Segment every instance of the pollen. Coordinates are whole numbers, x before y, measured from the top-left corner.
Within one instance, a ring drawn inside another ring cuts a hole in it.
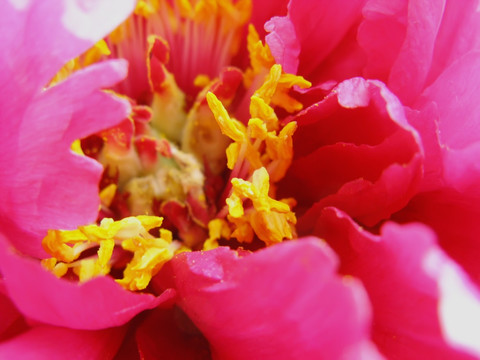
[[[54,257],[42,261],[42,265],[59,277],[65,276],[70,268],[78,277],[80,282],[84,282],[96,277],[109,274],[118,259],[130,254],[131,258],[123,272],[123,278],[115,280],[125,288],[133,291],[145,289],[154,275],[159,271],[163,264],[172,258],[175,252],[180,246],[172,241],[172,235],[170,231],[163,229],[158,230],[159,236],[153,236],[149,231],[160,228],[163,218],[154,216],[138,216],[136,217],[128,217],[118,221],[106,217],[101,221],[99,226],[95,225],[80,226],[77,230],[50,230],[42,243],[45,250]],[[96,253],[87,252],[92,249],[97,249]]]

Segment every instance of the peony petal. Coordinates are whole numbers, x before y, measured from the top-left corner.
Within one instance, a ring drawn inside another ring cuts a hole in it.
[[[242,359],[251,358],[274,359],[311,359],[315,358],[336,359],[378,358],[378,354],[368,341],[369,331],[368,327],[369,307],[360,285],[353,279],[340,279],[335,275],[336,257],[324,243],[314,238],[306,238],[273,246],[242,258],[227,248],[220,248],[210,251],[178,254],[163,270],[157,281],[165,287],[173,286],[178,292],[179,305],[209,341],[215,359]]]
[[[21,315],[14,305],[8,297],[4,288],[3,279],[0,282],[0,340],[7,338],[17,333],[21,329],[23,328],[24,323]]]
[[[0,60],[0,87],[3,99],[9,98],[11,101],[0,103],[0,118],[11,118],[26,105],[29,100],[47,84],[67,61],[81,54],[96,42],[105,36],[124,20],[133,9],[135,0],[119,0],[114,3],[108,0],[91,1],[87,0],[73,0],[15,1],[9,0],[0,2],[0,31],[2,38],[0,45],[0,52],[3,56]]]
[[[480,214],[478,204],[480,200],[480,191],[478,185],[480,181],[480,168],[478,164],[480,153],[480,136],[478,119],[480,114],[477,98],[477,94],[480,89],[478,76],[480,53],[472,52],[450,65],[424,93],[415,106],[419,109],[408,113],[410,123],[420,131],[425,148],[425,178],[421,187],[422,193],[416,196],[406,208],[393,217],[400,222],[419,221],[425,222],[437,232],[441,246],[457,261],[461,264],[468,273],[476,282],[480,284],[480,267],[475,253],[479,250],[477,234],[480,230],[477,219]]]
[[[478,11],[478,2],[474,0],[467,0],[461,3],[443,0],[434,2],[426,0],[405,1],[369,0],[363,10],[364,20],[359,27],[358,40],[367,55],[368,60],[363,74],[371,78],[376,78],[386,82],[390,89],[406,104],[410,105],[414,103],[425,87],[434,82],[443,71],[460,58],[469,52],[480,48],[480,15]]]
[[[415,107],[420,109],[425,106],[430,102],[435,102],[438,108],[440,142],[453,149],[462,149],[480,140],[480,105],[477,100],[480,87],[480,52],[471,52],[449,66],[430,87],[425,90]],[[459,118],[461,121],[461,126],[459,126]]]
[[[46,255],[41,246],[41,240],[48,229],[70,229],[80,225],[93,222],[96,218],[99,204],[98,185],[102,170],[101,166],[89,158],[75,154],[70,149],[72,142],[76,139],[114,125],[126,117],[130,110],[129,103],[105,93],[98,88],[110,86],[126,75],[126,63],[119,61],[102,63],[78,72],[65,81],[44,91],[29,103],[24,104],[25,109],[16,122],[1,122],[0,127],[0,140],[7,151],[0,153],[0,191],[2,199],[0,206],[0,224],[6,234],[19,250],[32,256],[42,257]]]
[[[380,350],[390,359],[423,359],[427,358],[444,359],[472,359],[459,345],[451,346],[449,337],[457,340],[462,331],[476,325],[473,318],[459,326],[458,321],[454,326],[444,322],[445,316],[441,307],[443,302],[448,301],[449,315],[456,312],[461,304],[451,300],[453,287],[447,288],[443,285],[448,271],[454,271],[456,275],[462,276],[461,271],[436,245],[434,234],[424,226],[419,224],[399,225],[389,222],[382,227],[380,237],[370,234],[357,225],[345,214],[333,208],[324,209],[314,233],[325,238],[341,257],[341,272],[358,277],[366,288],[373,305],[374,316],[373,337]],[[446,326],[453,333],[446,339],[443,334]],[[478,310],[480,303],[476,297],[474,307]]]
[[[367,62],[364,69],[364,76],[369,78],[378,79],[387,82],[390,71],[399,53],[405,37],[407,24],[406,23],[406,18],[408,2],[403,0],[370,0],[366,4],[362,11],[364,18],[358,29],[358,42],[367,54]]]
[[[427,84],[431,84],[446,68],[469,52],[480,49],[480,13],[477,0],[464,0],[461,4],[457,1],[450,0],[446,2],[441,26],[438,32],[434,51],[434,55]]]
[[[8,245],[6,240],[0,233],[0,268],[8,294],[18,309],[27,317],[48,324],[78,329],[100,329],[115,326],[123,325],[143,310],[156,308],[159,304],[169,302],[175,293],[171,290],[166,291],[159,297],[147,294],[139,294],[127,291],[108,277],[99,277],[82,284],[58,278],[41,267],[39,261],[30,259],[17,254],[15,250]]]
[[[313,2],[306,0],[290,0],[288,8],[288,16],[281,18],[274,18],[266,23],[266,30],[273,32],[265,38],[277,62],[290,72],[297,72],[297,66],[299,75],[305,76],[310,80],[316,81],[316,76],[312,75],[322,66],[320,65],[327,57],[341,42],[343,38],[360,18],[360,13],[364,0],[346,1],[319,1]]]
[[[410,1],[408,7],[408,24],[403,44],[399,54],[391,68],[388,83],[389,88],[401,99],[404,104],[411,104],[421,93],[426,83],[427,76],[430,70],[434,51],[436,38],[439,30],[445,6],[446,0],[433,2],[429,0],[418,0],[416,1]]]
[[[274,17],[265,24],[265,29],[269,34],[264,38],[269,47],[271,52],[275,59],[276,63],[281,64],[284,71],[288,73],[296,73],[298,68],[299,61],[300,47],[295,30],[294,25],[288,17]]]
[[[440,300],[439,310],[442,321],[442,328],[446,338],[452,345],[462,348],[478,358],[480,357],[480,344],[478,340],[478,334],[480,334],[480,292],[467,278],[457,267],[450,264],[443,264],[432,269],[437,275],[439,280]]]
[[[428,225],[435,230],[438,235],[439,242],[443,249],[454,259],[458,262],[478,285],[480,285],[480,266],[477,255],[480,251],[480,243],[477,236],[480,232],[480,224],[478,220],[480,216],[480,202],[469,196],[452,189],[444,188],[440,190],[425,192],[415,196],[409,204],[400,212],[394,215],[393,219],[400,222],[420,221]]]
[[[135,335],[137,345],[142,359],[194,359],[199,360],[206,359],[211,359],[209,345],[207,341],[180,309],[175,308],[173,309],[156,309],[151,312],[142,324],[139,325]]]
[[[125,332],[125,328],[112,328],[107,330],[91,331],[74,330],[49,326],[38,326],[16,337],[4,342],[0,343],[0,358],[5,359],[49,359],[53,360],[58,359],[96,359],[100,360],[107,359],[113,359],[116,352],[119,347]]]
[[[416,192],[421,176],[423,155],[417,133],[407,122],[401,105],[382,83],[358,78],[354,78],[343,82],[337,87],[322,101],[308,108],[294,118],[300,125],[294,137],[294,148],[295,156],[291,167],[281,185],[282,196],[294,196],[299,202],[299,213],[316,203],[308,217],[316,219],[315,212],[326,206],[336,206],[346,211],[362,223],[371,226],[402,208]]]

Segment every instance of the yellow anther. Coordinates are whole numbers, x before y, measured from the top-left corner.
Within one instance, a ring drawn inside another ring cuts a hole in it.
[[[251,118],[248,123],[248,134],[250,138],[253,138],[263,140],[266,138],[268,133],[267,126],[264,121],[258,118]]]
[[[134,9],[135,14],[142,16],[146,18],[147,18],[156,12],[156,8],[152,2],[147,0],[138,0],[135,10]]]
[[[79,155],[85,155],[82,149],[80,140],[77,139],[72,143],[71,148],[72,151]]]
[[[106,42],[103,39],[99,41],[94,45],[94,48],[98,50],[98,52],[102,55],[107,56],[111,54],[111,52]]]
[[[240,145],[237,143],[232,143],[227,147],[226,151],[227,161],[227,167],[232,170],[237,162],[240,150]]]
[[[170,260],[174,253],[174,249],[172,246],[172,235],[170,231],[163,229],[159,229],[160,237],[156,238],[148,232],[161,226],[162,218],[154,216],[140,216],[136,217],[128,217],[118,221],[106,218],[101,221],[100,226],[94,225],[81,226],[78,230],[63,231],[59,230],[50,230],[43,241],[43,247],[54,257],[42,261],[43,266],[60,277],[66,274],[69,267],[78,276],[81,283],[98,276],[107,275],[110,271],[114,246],[119,245],[125,250],[133,253],[133,258],[126,267],[123,279],[117,280],[121,285],[130,290],[140,290],[145,289],[151,279],[166,261]],[[91,257],[75,261],[85,249],[98,247],[96,257]]]
[[[293,144],[292,137],[297,127],[297,122],[290,122],[276,135],[273,133],[268,133],[265,140],[266,148],[266,152],[271,161],[268,167],[271,181],[276,182],[283,178],[291,163],[293,158]]]
[[[111,204],[115,196],[117,189],[117,185],[112,183],[101,190],[99,195],[100,197],[101,206],[109,207]]]
[[[288,94],[293,86],[297,86],[301,88],[307,88],[311,86],[310,82],[306,80],[301,76],[290,74],[282,73],[282,67],[278,64],[274,64],[271,68],[267,78],[263,84],[255,93],[256,95],[264,100],[266,104],[272,104],[283,108],[289,112],[294,112],[302,109],[303,105]]]
[[[210,250],[218,247],[218,240],[222,238],[226,239],[230,239],[231,231],[227,222],[223,219],[216,218],[212,220],[208,223],[209,237],[205,242],[203,246],[203,250]]]
[[[228,207],[230,216],[234,218],[240,218],[244,215],[243,200],[235,193],[234,192],[231,196],[226,199],[226,203]],[[238,179],[234,179],[231,181],[236,180],[240,180]],[[238,182],[237,185],[238,187]]]
[[[236,219],[237,230],[232,235],[233,238],[237,234],[247,234],[246,223],[248,223],[258,237],[268,245],[287,239],[292,239],[295,233],[294,226],[296,222],[296,218],[287,202],[275,200],[269,196],[270,183],[268,171],[263,167],[253,172],[251,182],[241,179],[236,178],[232,179],[232,184],[233,192],[226,202],[228,206],[229,214],[229,220],[233,221]],[[252,201],[253,208],[244,209],[243,202],[244,198]],[[244,238],[249,238],[245,235],[240,235]]]
[[[200,74],[196,76],[194,80],[194,85],[197,87],[203,88],[209,84],[211,80],[209,76],[205,74]]]
[[[250,114],[252,118],[257,118],[262,119],[265,123],[267,127],[268,131],[277,131],[279,127],[278,118],[275,113],[272,107],[266,103],[264,99],[256,95],[252,95],[250,102]]]
[[[248,74],[247,78],[247,82],[251,83],[253,77],[267,69],[272,68],[270,67],[276,63],[273,57],[267,44],[264,45],[261,41],[257,31],[251,23],[248,28],[247,45],[247,49],[249,53],[250,58],[251,68]]]
[[[255,96],[256,95],[264,100],[266,104],[270,104],[271,100],[275,93],[279,82],[282,75],[282,68],[280,64],[276,64],[271,67],[268,76],[260,88],[255,92]]]
[[[220,126],[222,133],[229,137],[236,142],[240,142],[245,141],[246,137],[246,130],[244,125],[240,122],[236,120],[231,118],[223,105],[213,93],[208,92],[206,96],[209,106],[215,117],[219,126]]]

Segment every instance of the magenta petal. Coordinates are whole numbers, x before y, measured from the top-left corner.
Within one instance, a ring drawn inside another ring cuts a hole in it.
[[[5,359],[49,359],[53,360],[58,359],[96,359],[101,360],[113,358],[122,341],[125,332],[125,328],[114,328],[106,330],[94,331],[77,330],[48,326],[39,326],[0,344],[0,358]]]
[[[306,75],[313,71],[339,43],[343,37],[354,23],[360,19],[360,13],[364,0],[326,1],[291,0],[289,4],[289,16],[294,26],[301,45],[302,52],[300,57],[299,74]]]
[[[300,45],[297,38],[294,27],[291,21],[288,17],[274,17],[265,24],[265,30],[269,33],[265,39],[276,62],[282,65],[284,71],[290,73],[296,73],[298,68],[299,61]]]
[[[126,64],[120,61],[102,63],[78,72],[65,81],[44,91],[33,100],[26,103],[24,113],[20,114],[17,122],[1,122],[0,127],[0,139],[3,150],[0,155],[0,189],[2,201],[0,205],[0,224],[4,224],[2,230],[21,252],[37,257],[46,257],[41,245],[41,240],[48,229],[71,229],[79,225],[93,222],[96,218],[99,204],[98,185],[102,170],[101,166],[89,158],[75,154],[70,149],[72,142],[76,139],[114,125],[126,117],[130,110],[128,102],[111,96],[99,89],[112,85],[126,75]]]
[[[441,27],[438,32],[435,45],[434,56],[429,75],[428,84],[432,83],[447,67],[467,53],[471,51],[480,49],[480,14],[478,11],[478,1],[474,0],[465,0],[461,3],[454,1],[446,1]]]
[[[123,21],[133,9],[135,0],[118,0],[113,3],[108,0],[91,1],[87,0],[63,1],[48,0],[40,1],[7,1],[0,2],[0,31],[2,38],[0,45],[0,52],[2,56],[0,60],[0,87],[3,99],[11,98],[11,101],[3,101],[0,105],[0,114],[2,119],[8,118],[25,105],[24,101],[29,101],[31,97],[50,81],[59,69],[69,60],[79,55],[106,35]]]
[[[473,52],[466,55],[448,67],[430,87],[425,90],[416,106],[418,109],[426,105],[431,101],[435,102],[438,108],[440,141],[450,148],[457,149],[462,149],[480,140],[480,104],[478,101],[478,95],[480,88],[480,52]],[[461,127],[459,124],[459,119],[461,119]]]
[[[399,54],[394,63],[390,72],[388,83],[389,88],[406,104],[411,104],[421,93],[425,85],[432,61],[435,46],[435,42],[442,18],[446,0],[433,2],[429,1],[410,1],[408,5],[408,25],[404,41]]]
[[[21,321],[21,315],[18,311],[14,305],[5,293],[4,287],[3,280],[0,280],[0,340],[5,336],[7,331],[17,322]]]
[[[19,310],[27,317],[44,323],[78,329],[100,329],[115,326],[123,325],[137,314],[146,309],[151,309],[162,303],[169,301],[174,295],[173,290],[168,290],[158,297],[147,294],[139,294],[127,291],[117,284],[109,277],[99,277],[83,284],[57,278],[42,268],[39,261],[30,259],[17,254],[15,250],[8,245],[4,238],[0,235],[0,268],[8,294]]]
[[[407,122],[402,105],[394,95],[381,82],[354,78],[340,83],[324,100],[311,106],[295,117],[299,127],[294,136],[294,159],[288,172],[280,187],[283,196],[293,196],[298,200],[299,208],[307,209],[316,204],[313,212],[327,206],[335,206],[347,212],[358,221],[371,226],[405,206],[418,189],[422,173],[423,152],[417,132]],[[315,219],[318,215],[307,214]]]
[[[472,319],[463,323],[447,324],[441,309],[442,302],[448,301],[448,312],[450,316],[460,310],[458,300],[448,300],[454,295],[452,286],[447,290],[443,284],[450,270],[454,269],[457,275],[462,273],[457,266],[436,246],[434,233],[421,224],[412,224],[403,226],[388,222],[382,228],[380,237],[370,234],[357,225],[345,214],[333,208],[325,209],[314,233],[325,238],[341,257],[341,271],[359,278],[365,286],[373,305],[373,337],[380,350],[391,359],[472,359],[462,351],[462,346],[444,337],[445,325],[455,334],[451,337],[460,342],[458,335],[470,328],[479,326]],[[468,293],[475,300],[474,307],[477,312],[480,307],[478,300],[478,291]]]
[[[277,245],[257,252],[242,258],[227,248],[220,248],[210,251],[179,254],[165,267],[159,281],[163,281],[165,286],[173,286],[178,293],[179,305],[209,341],[215,358],[220,359],[248,359],[252,358],[271,359],[338,359],[379,358],[369,342],[369,307],[360,284],[353,279],[340,279],[334,271],[337,265],[335,255],[324,243],[314,238],[306,238]]]

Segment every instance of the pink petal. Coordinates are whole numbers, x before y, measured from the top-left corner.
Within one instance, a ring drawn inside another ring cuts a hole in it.
[[[435,41],[438,33],[444,10],[446,0],[433,2],[426,0],[419,0],[417,1],[410,1],[408,7],[408,24],[404,42],[390,72],[388,83],[389,88],[406,104],[412,103],[420,94],[425,86],[426,80],[431,66],[435,45]]]
[[[359,27],[358,36],[358,41],[367,54],[368,61],[363,74],[371,78],[376,78],[386,82],[390,89],[406,104],[413,104],[426,86],[430,85],[450,65],[469,52],[480,48],[480,16],[478,12],[478,2],[473,0],[467,0],[461,3],[445,0],[434,2],[426,0],[405,1],[369,0],[363,10],[364,20]]]
[[[478,285],[480,285],[480,264],[477,256],[480,251],[480,243],[477,236],[480,232],[480,224],[478,220],[480,217],[480,208],[479,201],[475,197],[471,197],[467,194],[460,193],[452,189],[445,188],[441,190],[425,192],[415,196],[405,209],[394,215],[394,219],[401,222],[420,221],[428,225],[435,230],[438,235],[439,242],[443,249],[454,259],[458,262]]]
[[[24,323],[21,315],[9,298],[5,292],[3,281],[3,278],[0,282],[0,340],[9,337],[13,334],[17,333],[18,328],[23,328]]]
[[[114,328],[106,330],[96,331],[88,331],[76,330],[47,326],[38,326],[18,336],[0,344],[0,358],[5,359],[60,359],[96,359],[100,360],[109,359],[113,359],[116,352],[119,347],[125,332],[125,328]]]
[[[103,92],[99,88],[110,86],[122,78],[126,72],[126,64],[120,61],[99,64],[78,72],[62,83],[44,91],[33,100],[24,104],[25,110],[17,117],[18,121],[0,123],[0,139],[3,150],[0,155],[0,191],[2,199],[0,206],[0,224],[3,224],[3,231],[21,251],[32,256],[45,257],[46,255],[41,246],[41,240],[48,229],[71,229],[79,225],[93,222],[96,218],[99,204],[98,185],[102,170],[101,165],[86,157],[76,155],[69,149],[73,141],[104,128],[112,126],[127,116],[130,110],[127,102]]]
[[[16,1],[8,0],[0,2],[0,31],[2,38],[0,45],[0,52],[3,56],[0,60],[0,87],[3,99],[11,99],[0,104],[0,114],[3,119],[10,118],[25,106],[28,101],[47,84],[67,61],[81,54],[96,42],[104,37],[124,20],[133,9],[135,0],[119,0],[114,3],[106,0],[91,1],[87,0],[63,1],[48,0],[40,1]]]
[[[419,109],[408,113],[409,120],[421,133],[426,155],[425,168],[425,178],[421,187],[422,193],[415,197],[405,209],[395,216],[396,221],[423,221],[437,232],[441,246],[461,265],[476,282],[480,284],[480,266],[475,253],[480,250],[478,244],[478,233],[480,229],[478,224],[480,192],[478,186],[480,179],[480,168],[478,164],[480,153],[480,136],[478,119],[480,112],[477,99],[477,94],[479,90],[478,65],[480,54],[475,51],[466,55],[447,68],[430,87],[426,89],[415,106]]]
[[[295,30],[294,25],[288,17],[274,17],[265,24],[265,30],[269,33],[265,39],[276,62],[282,65],[284,71],[290,73],[296,73],[297,71],[299,62],[300,46]]]
[[[448,337],[454,338],[459,342],[458,335],[471,326],[479,327],[473,323],[474,319],[464,322],[462,327],[456,322],[456,327],[445,322],[445,315],[441,309],[442,302],[448,301],[448,314],[457,312],[460,304],[448,299],[456,294],[451,293],[452,287],[448,288],[443,285],[450,270],[454,271],[456,275],[464,277],[459,269],[438,247],[435,242],[435,237],[429,229],[419,224],[400,225],[388,223],[382,227],[380,237],[370,234],[357,225],[345,214],[333,208],[325,209],[317,224],[314,233],[326,239],[341,257],[341,272],[358,277],[366,288],[373,305],[374,317],[373,337],[380,350],[390,359],[424,359],[428,358],[443,359],[471,359],[462,349],[460,345],[451,346],[450,339],[444,337],[445,326],[454,334]],[[479,309],[480,303],[476,291],[469,294],[475,298],[475,309]]]
[[[78,329],[100,329],[124,324],[145,309],[152,309],[162,303],[169,302],[175,294],[172,290],[166,290],[159,298],[152,295],[130,292],[125,290],[108,277],[99,277],[82,284],[57,278],[52,274],[43,269],[38,261],[21,256],[7,243],[5,238],[0,233],[0,271],[4,278],[4,283],[11,300],[26,317],[48,324]]]
[[[283,196],[294,196],[298,201],[300,210],[309,208],[316,203],[308,217],[316,218],[315,212],[326,206],[335,206],[341,208],[366,225],[373,225],[405,206],[416,191],[421,177],[422,152],[416,131],[408,125],[401,104],[380,82],[365,80],[361,78],[354,78],[343,82],[322,101],[307,109],[294,118],[300,125],[294,137],[294,159],[292,165],[280,187]]]
[[[172,286],[178,291],[179,305],[209,341],[215,359],[244,359],[251,358],[274,359],[312,359],[317,358],[334,359],[338,358],[353,359],[366,358],[375,360],[379,356],[368,341],[369,327],[369,307],[360,285],[353,279],[340,279],[335,275],[336,257],[324,243],[312,237],[277,245],[242,258],[227,248],[219,248],[211,251],[178,254],[164,269],[157,281],[167,287]]]
[[[444,144],[453,149],[462,149],[480,140],[480,105],[478,101],[478,93],[480,89],[480,52],[473,52],[466,55],[447,68],[432,85],[424,91],[421,98],[416,105],[416,108],[421,108],[431,101],[436,103],[438,108],[440,141]],[[459,126],[459,120],[461,120],[461,126]]]
[[[446,68],[464,55],[471,51],[480,49],[480,14],[477,0],[466,0],[461,3],[454,1],[447,1],[445,7],[441,26],[438,32],[434,51],[434,55],[427,84],[431,84]]]
[[[368,60],[364,70],[364,75],[369,78],[378,79],[387,82],[390,71],[397,57],[405,38],[406,30],[406,17],[408,2],[401,0],[370,0],[366,4],[362,11],[364,18],[358,29],[358,41],[361,47],[365,50]]]

